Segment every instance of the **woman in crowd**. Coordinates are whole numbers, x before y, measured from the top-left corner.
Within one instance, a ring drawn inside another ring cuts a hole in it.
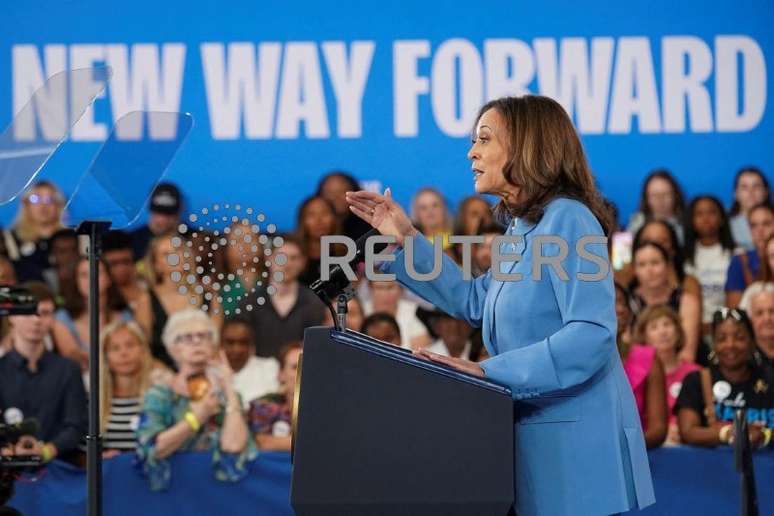
[[[256,345],[255,330],[249,321],[239,318],[233,318],[224,320],[220,334],[221,346],[231,369],[234,373],[234,387],[242,401],[243,408],[247,409],[250,401],[254,399],[277,390],[277,377],[279,366],[278,361],[274,358],[256,356]]]
[[[338,223],[343,235],[355,240],[371,228],[361,219],[350,212],[345,195],[347,191],[358,191],[361,189],[356,179],[351,175],[341,171],[335,171],[327,174],[320,179],[315,195],[323,198],[327,200],[333,205]]]
[[[734,181],[734,201],[729,211],[731,232],[735,243],[748,251],[756,249],[753,242],[748,220],[750,210],[757,205],[764,203],[771,203],[769,184],[767,179],[760,169],[751,166],[742,168],[736,175]]]
[[[725,287],[727,307],[737,307],[745,289],[753,283],[760,275],[761,264],[764,260],[766,243],[774,234],[774,207],[770,204],[761,204],[752,208],[748,214],[749,226],[754,249],[733,256],[728,268]]]
[[[85,258],[81,258],[76,266],[75,277],[63,285],[62,293],[65,301],[64,307],[57,310],[55,319],[62,324],[54,325],[54,337],[60,354],[79,363],[84,371],[88,370],[89,360],[90,325],[88,309],[89,287],[89,261]],[[111,280],[104,261],[100,261],[98,270],[99,308],[100,328],[119,320],[128,321],[133,319],[133,315],[127,304],[116,287]]]
[[[110,458],[120,453],[134,451],[136,447],[136,434],[144,394],[151,386],[154,365],[145,334],[139,325],[133,321],[115,321],[104,328],[101,337],[101,370],[102,382],[100,394],[101,400],[101,429],[103,436],[103,458]],[[165,370],[157,369],[159,379]]]
[[[225,247],[224,257],[226,282],[218,294],[222,299],[221,306],[225,317],[233,316],[242,298],[251,297],[262,284],[268,283],[265,264],[264,247],[259,240],[259,236],[252,233],[250,226],[241,222],[236,222],[227,228],[225,236],[230,240],[230,245]]]
[[[701,286],[697,278],[685,272],[684,265],[685,260],[681,245],[678,240],[677,234],[671,225],[664,221],[658,220],[649,220],[643,224],[634,236],[632,243],[632,248],[637,247],[642,241],[650,241],[658,243],[664,247],[671,257],[670,274],[670,280],[674,287],[679,287],[684,291],[701,298]],[[633,263],[628,263],[622,269],[614,271],[615,280],[623,285],[627,285],[633,280]]]
[[[224,355],[217,359],[218,333],[212,319],[199,309],[188,308],[171,314],[164,329],[163,340],[170,356],[174,357],[178,372],[167,381],[154,385],[145,393],[138,431],[138,455],[153,491],[166,489],[171,479],[171,472],[168,457],[179,451],[208,450],[212,452],[216,480],[237,481],[248,475],[247,462],[257,457],[241,407],[241,402],[233,384],[233,374]]]
[[[627,230],[631,233],[636,233],[646,221],[652,219],[666,221],[674,229],[680,242],[683,242],[683,235],[682,220],[685,207],[683,194],[677,182],[669,171],[662,169],[655,171],[648,175],[644,182],[640,200],[639,211],[632,215]]]
[[[760,292],[769,288],[774,284],[774,235],[767,240],[764,249],[764,254],[765,258],[761,264],[757,280],[748,286],[745,290],[738,305],[738,307],[748,312],[751,317],[755,317],[750,311],[751,299]]]
[[[14,265],[19,283],[31,280],[43,280],[43,272],[50,267],[49,258],[49,238],[62,227],[61,222],[61,217],[64,204],[64,199],[60,191],[53,183],[46,181],[38,181],[23,196],[17,217],[10,230],[3,230],[3,242],[6,253]]]
[[[148,246],[148,253],[144,260],[144,271],[149,290],[152,320],[150,344],[152,355],[170,368],[175,369],[175,362],[168,353],[168,348],[163,341],[162,334],[169,317],[176,312],[191,307],[190,296],[198,299],[196,306],[201,306],[205,301],[202,295],[191,292],[181,296],[180,288],[183,284],[181,280],[175,281],[173,274],[182,276],[182,247],[183,241],[177,236],[166,235],[154,238]],[[173,245],[173,238],[180,239],[178,247]]]
[[[328,235],[337,235],[341,233],[334,205],[325,198],[318,196],[312,196],[303,201],[298,212],[295,236],[300,241],[302,252],[306,258],[306,265],[299,278],[302,285],[309,286],[320,277],[321,237]],[[340,255],[343,250],[338,246],[332,246],[331,255]]]
[[[679,354],[679,360],[684,363],[692,363],[696,361],[699,338],[701,307],[700,299],[693,295],[672,284],[670,276],[670,266],[672,259],[666,249],[658,243],[647,241],[642,241],[633,250],[634,279],[629,286],[632,310],[636,318],[646,307],[657,305],[667,305],[680,315],[681,324],[685,337],[685,346]]]
[[[448,238],[451,234],[452,228],[452,219],[448,209],[446,201],[442,194],[437,189],[426,187],[419,190],[415,195],[411,204],[411,216],[414,224],[420,232],[432,241],[437,237],[442,238],[443,246],[443,250],[448,250],[451,246]]]
[[[458,215],[455,224],[454,235],[478,235],[481,228],[493,223],[493,219],[490,205],[483,197],[476,195],[466,197],[461,202],[458,209]]]
[[[663,368],[654,348],[640,344],[634,343],[631,333],[632,315],[626,290],[616,283],[616,314],[618,319],[617,342],[625,372],[634,394],[644,434],[646,446],[650,448],[661,446],[667,435],[667,407],[665,382]]]
[[[698,279],[701,286],[702,302],[702,335],[709,335],[710,331],[712,316],[717,309],[725,305],[725,294],[724,290],[727,270],[735,247],[727,217],[719,200],[713,196],[703,195],[693,199],[689,207],[686,229],[685,252],[685,272]]]
[[[392,344],[399,347],[401,346],[401,332],[399,324],[393,316],[384,312],[376,312],[365,318],[359,331],[364,334],[372,337],[378,340]]]
[[[753,449],[770,447],[772,439],[772,424],[774,420],[774,375],[771,370],[757,366],[754,356],[753,328],[744,310],[723,308],[714,315],[712,325],[714,344],[714,358],[709,368],[694,372],[686,376],[675,407],[682,442],[691,445],[712,447],[734,442],[733,420],[737,408],[745,408],[749,427],[749,438]]]
[[[153,321],[149,289],[144,277],[139,275],[134,257],[131,237],[128,233],[121,231],[110,231],[102,239],[102,254],[112,283],[115,284],[134,314],[134,318],[146,334],[146,338],[150,338]]]
[[[280,392],[264,396],[251,402],[248,414],[249,425],[259,449],[273,451],[291,451],[291,423],[292,409],[295,390],[299,359],[302,349],[301,342],[292,342],[283,346],[279,353],[280,367],[278,378],[280,385]]]
[[[678,314],[668,306],[661,305],[646,308],[637,318],[634,330],[634,341],[653,347],[664,371],[668,411],[669,427],[667,435],[667,442],[671,444],[679,444],[679,435],[676,418],[672,412],[684,378],[688,374],[699,369],[699,366],[693,363],[681,363],[678,359],[678,354],[684,346],[684,335]]]
[[[462,235],[466,236],[479,235],[482,228],[488,227],[493,224],[493,220],[490,205],[483,197],[476,195],[465,197],[459,205],[454,226],[454,235]],[[463,248],[462,244],[452,244],[450,254],[457,264],[462,264],[463,256]],[[502,234],[501,228],[498,234]]]
[[[368,315],[379,312],[384,312],[394,317],[400,326],[402,338],[402,347],[409,349],[421,349],[430,345],[432,341],[427,328],[417,316],[418,305],[412,301],[402,298],[403,290],[400,284],[394,281],[369,281],[371,295],[369,300],[363,302],[364,313]]]

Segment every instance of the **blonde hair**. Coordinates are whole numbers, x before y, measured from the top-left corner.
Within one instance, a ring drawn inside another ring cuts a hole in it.
[[[666,305],[654,305],[645,308],[636,319],[634,335],[636,341],[647,345],[646,332],[648,324],[662,317],[666,317],[672,322],[675,327],[677,338],[675,345],[675,351],[678,352],[684,347],[685,341],[685,336],[679,316],[672,308]]]
[[[417,210],[418,199],[424,194],[429,193],[436,196],[440,200],[444,214],[443,217],[443,223],[444,231],[451,233],[453,221],[445,196],[438,190],[431,187],[424,187],[417,191],[411,202],[411,218],[420,231],[424,233],[427,229],[427,228],[418,227],[420,226],[417,216],[418,208]]]
[[[107,364],[107,353],[106,348],[113,334],[123,329],[128,330],[137,340],[141,345],[143,352],[143,358],[141,366],[136,376],[140,398],[151,385],[151,373],[154,366],[149,344],[141,327],[134,321],[119,320],[106,326],[100,335],[100,358],[101,378],[100,413],[101,411],[100,425],[101,431],[105,432],[110,415],[114,388],[114,377]]]
[[[13,227],[20,240],[24,242],[32,242],[37,241],[40,237],[37,224],[32,219],[29,212],[29,206],[27,202],[22,202],[19,206],[19,210],[13,223]],[[60,217],[61,219],[62,210],[64,206],[64,199],[60,190],[52,183],[48,181],[39,181],[30,187],[25,193],[22,201],[26,201],[35,191],[43,188],[47,188],[53,190],[53,195],[57,200]],[[63,227],[60,220],[58,224],[59,228]]]

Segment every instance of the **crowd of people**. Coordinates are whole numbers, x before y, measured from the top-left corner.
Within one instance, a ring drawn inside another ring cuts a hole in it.
[[[183,195],[174,183],[159,184],[151,195],[149,223],[131,232],[112,231],[104,236],[98,275],[101,366],[100,410],[105,459],[121,453],[136,453],[153,490],[163,490],[171,480],[168,458],[179,451],[206,450],[212,454],[216,479],[239,480],[259,450],[290,450],[291,410],[304,328],[332,323],[330,312],[308,287],[320,274],[322,235],[345,235],[355,240],[370,228],[349,211],[344,192],[359,189],[358,182],[346,172],[332,172],[321,179],[315,192],[298,206],[296,228],[281,235],[276,253],[286,258],[263,263],[261,248],[233,245],[219,248],[214,259],[234,296],[217,296],[196,266],[200,287],[182,295],[175,275],[190,271],[198,256],[172,260],[185,240],[196,255],[201,236],[182,231]],[[676,179],[666,170],[654,171],[644,182],[638,211],[609,237],[609,249],[614,266],[619,351],[637,403],[648,447],[682,444],[702,446],[725,446],[735,439],[732,423],[736,409],[745,408],[753,448],[771,447],[774,410],[774,213],[767,178],[750,166],[737,173],[729,200],[701,194],[687,202]],[[64,200],[56,185],[46,181],[34,184],[23,196],[17,219],[0,238],[0,284],[25,286],[38,300],[37,315],[14,315],[3,321],[0,348],[0,408],[5,421],[33,417],[39,422],[38,434],[24,437],[7,453],[38,454],[47,462],[56,458],[83,465],[86,429],[90,331],[88,307],[89,268],[80,236],[61,225]],[[394,345],[478,361],[488,357],[480,330],[452,317],[393,282],[358,280],[348,307],[347,327]],[[449,240],[450,235],[482,235],[484,243],[474,245],[470,258],[473,275],[485,274],[492,262],[491,243],[503,230],[486,198],[471,195],[453,212],[440,190],[422,187],[415,195],[410,209],[416,227],[461,265],[464,249]],[[241,270],[248,261],[257,267]],[[228,227],[234,234],[240,222]]]

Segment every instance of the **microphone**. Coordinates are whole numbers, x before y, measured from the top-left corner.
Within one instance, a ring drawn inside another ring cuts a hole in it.
[[[317,296],[328,306],[349,286],[350,282],[341,266],[337,264],[329,269],[329,278],[326,282],[320,278],[313,282],[310,287]],[[357,266],[365,261],[365,248],[366,242],[371,236],[380,235],[379,231],[374,228],[365,233],[358,238],[355,243],[356,248],[355,255],[349,262],[349,266],[354,270],[358,267]],[[380,253],[388,244],[384,243],[380,243],[374,246],[374,253]]]
[[[37,299],[26,290],[22,288],[8,285],[0,285],[0,317],[11,315],[33,315],[37,314]]]
[[[6,443],[16,443],[21,436],[28,435],[33,436],[38,433],[39,423],[36,418],[28,418],[23,421],[11,424],[0,424],[0,445]]]

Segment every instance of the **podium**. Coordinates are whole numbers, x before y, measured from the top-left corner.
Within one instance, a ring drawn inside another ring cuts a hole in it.
[[[413,356],[410,352],[349,330],[341,332],[327,326],[306,329],[296,391],[291,502],[297,516],[495,516],[508,514],[514,500],[514,407],[509,388]]]

